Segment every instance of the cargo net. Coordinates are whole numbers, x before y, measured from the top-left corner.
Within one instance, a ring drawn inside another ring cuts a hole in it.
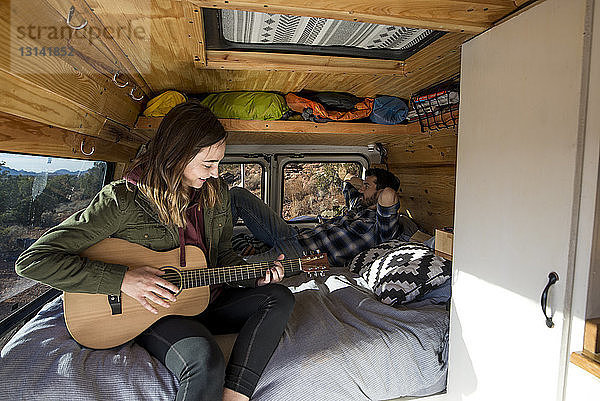
[[[410,100],[411,108],[408,115],[409,122],[414,121],[418,119],[423,133],[429,130],[435,131],[448,128],[455,128],[458,124],[459,100],[459,84],[454,79],[434,86],[421,91],[412,96]]]

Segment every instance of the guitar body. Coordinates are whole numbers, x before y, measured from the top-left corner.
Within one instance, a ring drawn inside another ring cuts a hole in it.
[[[125,294],[121,294],[121,314],[113,314],[107,295],[101,294],[71,293],[65,292],[63,302],[66,325],[73,338],[80,344],[89,348],[102,349],[114,347],[133,339],[159,319],[168,315],[177,315],[192,316],[201,313],[208,306],[210,294],[208,286],[183,289],[176,297],[177,299],[168,309],[154,304],[158,311],[156,315],[145,309],[139,302]],[[163,252],[156,252],[142,246],[120,239],[108,238],[85,250],[80,256],[104,262],[125,265],[132,269],[147,266],[159,269],[170,266],[182,271],[206,267],[205,255],[198,247],[186,245],[186,268],[179,267],[179,249]]]

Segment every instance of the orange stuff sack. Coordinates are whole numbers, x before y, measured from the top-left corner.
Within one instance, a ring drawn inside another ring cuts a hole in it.
[[[344,112],[327,110],[321,103],[299,96],[293,93],[288,93],[285,97],[288,107],[294,111],[302,114],[304,119],[317,122],[336,121],[344,121],[355,120],[369,117],[373,109],[374,98],[366,98],[355,105],[353,110]]]

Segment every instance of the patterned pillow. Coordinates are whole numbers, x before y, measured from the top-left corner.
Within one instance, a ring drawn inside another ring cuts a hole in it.
[[[434,254],[433,250],[420,243],[404,242],[374,258],[372,256],[359,254],[355,259],[361,258],[366,261],[372,259],[370,263],[362,264],[358,271],[381,302],[391,305],[407,303],[435,288],[447,281],[451,275],[451,262]],[[355,263],[354,259],[351,265]]]
[[[397,248],[401,245],[406,243],[405,241],[395,240],[390,240],[392,241],[382,243],[374,247],[368,249],[360,253],[354,257],[349,266],[349,270],[355,273],[358,273],[362,275],[360,272],[365,266],[369,267],[375,260],[386,254],[390,251]]]

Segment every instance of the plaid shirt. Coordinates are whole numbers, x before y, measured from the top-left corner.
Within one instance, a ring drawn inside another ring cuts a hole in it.
[[[301,230],[297,238],[303,247],[313,250],[319,249],[323,252],[327,252],[328,258],[331,264],[337,266],[343,266],[359,253],[380,243],[393,239],[399,231],[398,215],[399,203],[388,207],[384,207],[378,204],[376,210],[364,207],[359,202],[361,195],[351,184],[345,182],[343,188],[344,195],[350,208],[344,215],[330,219],[314,228],[306,228]]]

